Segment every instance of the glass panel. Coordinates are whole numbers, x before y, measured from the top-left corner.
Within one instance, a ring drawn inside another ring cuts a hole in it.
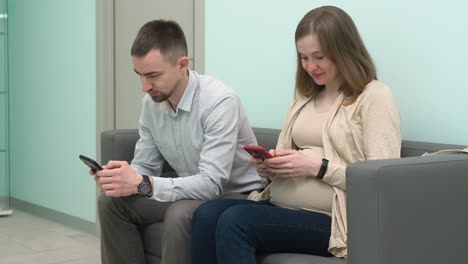
[[[6,0],[0,0],[0,35],[3,32],[5,32],[6,28],[5,29],[7,15],[6,8]]]
[[[6,10],[6,0],[0,0],[0,215],[6,211],[10,209],[9,192],[9,188],[8,161],[7,157],[8,153],[6,149],[7,148],[6,144],[7,140],[6,136],[7,126],[7,104],[6,104],[8,96],[5,92],[7,91],[7,67],[7,61],[6,63],[7,56],[6,52],[7,42],[6,27],[7,23]]]
[[[7,127],[6,122],[7,122],[6,117],[6,101],[5,103],[6,95],[4,94],[0,94],[0,151],[5,150],[6,148],[6,131]],[[0,186],[2,184],[1,180],[0,182]]]
[[[4,152],[0,152],[0,211],[10,209],[9,200],[9,183],[7,177],[6,171],[7,167],[6,160],[6,153]]]
[[[6,91],[6,81],[7,83],[6,76],[6,64],[7,66],[6,57],[6,35],[2,35],[2,33],[0,33],[0,93]]]

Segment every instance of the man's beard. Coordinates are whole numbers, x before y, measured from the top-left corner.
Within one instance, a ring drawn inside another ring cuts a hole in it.
[[[151,96],[152,100],[157,103],[160,103],[165,101],[168,100],[169,96],[170,95],[166,94],[161,93],[157,96]]]
[[[152,96],[150,95],[153,101],[157,103],[160,103],[168,100],[176,89],[176,88],[179,83],[179,81],[177,81],[173,86],[171,90],[170,88],[168,93],[159,92],[157,96]]]

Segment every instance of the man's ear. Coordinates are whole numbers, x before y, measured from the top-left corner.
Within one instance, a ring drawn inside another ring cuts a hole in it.
[[[185,57],[180,57],[178,60],[177,64],[180,66],[181,70],[183,70],[188,69],[189,65],[189,61],[188,57],[187,57],[183,56]]]

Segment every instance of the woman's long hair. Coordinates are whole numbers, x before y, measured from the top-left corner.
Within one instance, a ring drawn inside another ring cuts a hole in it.
[[[312,34],[316,36],[320,44],[322,54],[336,65],[339,74],[342,81],[339,90],[346,98],[344,104],[347,105],[354,103],[357,98],[362,92],[367,84],[373,80],[377,79],[376,69],[372,60],[365,46],[353,21],[349,15],[341,9],[333,6],[324,6],[309,11],[302,19],[297,26],[295,34],[295,42],[308,35]],[[316,96],[318,92],[324,89],[324,85],[320,85],[316,84],[311,76],[302,68],[301,56],[297,52],[296,92],[300,95],[306,97],[312,97]]]

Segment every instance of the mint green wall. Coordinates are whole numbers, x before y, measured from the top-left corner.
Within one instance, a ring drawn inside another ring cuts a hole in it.
[[[95,4],[94,0],[8,0],[9,22],[10,87],[11,139],[11,193],[12,197],[36,204],[90,221],[95,222],[95,186],[85,167],[78,158],[79,153],[94,157],[96,153],[96,91]]]
[[[405,139],[463,144],[468,145],[468,119],[465,114],[468,103],[468,85],[466,79],[468,72],[466,65],[468,58],[468,21],[466,17],[468,2],[460,0],[438,1],[430,0],[402,1],[367,0],[363,1],[314,1],[306,0],[284,1],[258,0],[254,1],[244,0],[206,0],[206,29],[205,72],[224,81],[238,91],[254,126],[281,128],[294,88],[295,60],[294,32],[297,24],[307,11],[323,5],[335,5],[344,9],[354,20],[377,66],[380,80],[388,84],[393,90],[399,104],[402,120],[402,134]]]

